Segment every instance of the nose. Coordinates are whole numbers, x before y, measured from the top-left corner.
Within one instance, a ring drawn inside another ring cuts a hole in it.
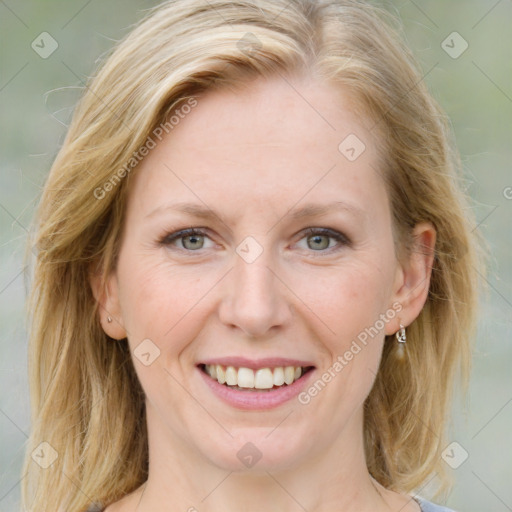
[[[271,257],[266,250],[254,261],[249,263],[237,254],[234,255],[234,267],[225,281],[222,300],[219,307],[219,316],[222,323],[230,327],[239,329],[252,338],[263,338],[273,331],[291,324],[292,310],[291,295],[276,271]]]

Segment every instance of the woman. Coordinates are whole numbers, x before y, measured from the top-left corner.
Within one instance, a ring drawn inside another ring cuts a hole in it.
[[[426,89],[411,56],[385,12],[360,1],[175,0],[158,6],[115,50],[86,90],[44,189],[37,221],[30,360],[33,425],[24,471],[23,505],[29,510],[132,512],[185,511],[447,511],[418,496],[416,491],[435,474],[442,483],[446,465],[441,456],[448,443],[444,431],[454,376],[459,369],[466,379],[476,304],[478,257],[466,200],[458,184],[458,163],[444,116]]]

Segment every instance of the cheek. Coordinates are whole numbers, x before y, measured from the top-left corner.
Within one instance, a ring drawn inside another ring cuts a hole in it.
[[[320,272],[310,272],[307,278],[298,274],[295,277],[294,291],[310,309],[308,317],[311,317],[311,311],[316,315],[318,324],[324,324],[320,332],[327,334],[322,341],[334,351],[344,351],[351,340],[356,338],[361,331],[374,325],[380,317],[389,308],[393,281],[392,276],[392,261],[375,263],[375,261],[348,261],[339,267]],[[380,323],[376,326],[382,331]]]
[[[127,250],[127,256],[119,260],[119,278],[121,285],[121,309],[132,351],[143,340],[148,338],[156,344],[164,357],[160,358],[159,364],[163,364],[167,357],[171,360],[186,347],[190,340],[196,337],[201,328],[199,319],[202,308],[206,304],[205,297],[218,280],[218,276],[212,272],[202,272],[194,271],[183,266],[171,265],[164,256],[150,257],[145,256],[131,257]]]
[[[353,264],[335,272],[323,284],[324,294],[316,294],[315,304],[311,308],[330,329],[323,328],[316,332],[327,333],[319,339],[324,357],[317,378],[301,396],[302,403],[311,403],[318,417],[330,417],[337,432],[364,402],[370,392],[379,367],[384,340],[382,315],[386,316],[390,287],[389,280],[381,267],[358,264]]]

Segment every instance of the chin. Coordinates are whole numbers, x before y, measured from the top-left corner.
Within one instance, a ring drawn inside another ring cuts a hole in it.
[[[288,470],[298,465],[304,456],[308,443],[304,440],[296,439],[283,429],[280,433],[272,432],[273,428],[244,428],[240,429],[231,437],[227,434],[216,442],[210,437],[210,443],[201,443],[201,448],[205,456],[214,465],[223,470],[237,472],[246,472],[254,475],[260,472]]]

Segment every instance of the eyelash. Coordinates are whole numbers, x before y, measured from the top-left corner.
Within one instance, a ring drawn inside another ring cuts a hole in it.
[[[344,246],[351,247],[351,240],[344,234],[329,228],[315,228],[311,227],[305,229],[303,232],[304,236],[300,240],[309,236],[327,236],[337,241],[340,245],[337,247],[332,247],[317,251],[311,250],[311,252],[323,254],[335,252],[342,249]],[[192,236],[201,236],[209,238],[207,233],[202,228],[189,228],[165,235],[160,241],[161,245],[167,246],[171,245],[176,240]],[[202,249],[193,250],[178,248],[179,250],[191,253],[200,252]]]

